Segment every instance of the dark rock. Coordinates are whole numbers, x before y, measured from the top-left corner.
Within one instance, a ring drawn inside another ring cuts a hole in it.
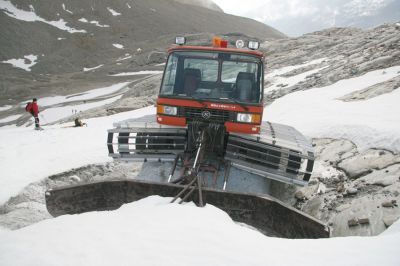
[[[358,219],[359,224],[369,224],[370,222],[369,218],[365,217],[361,218]]]
[[[357,219],[355,218],[351,218],[353,219],[348,220],[348,226],[350,227],[357,226],[359,224]]]

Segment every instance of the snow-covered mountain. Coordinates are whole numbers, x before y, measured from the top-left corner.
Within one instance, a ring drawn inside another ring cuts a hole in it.
[[[356,27],[367,28],[379,25],[385,23],[400,21],[400,0],[354,0],[350,1],[342,0],[326,1],[316,0],[294,1],[290,0],[278,1],[267,0],[261,5],[245,13],[245,15],[256,19],[274,27],[290,36],[297,36],[326,28],[335,27]]]

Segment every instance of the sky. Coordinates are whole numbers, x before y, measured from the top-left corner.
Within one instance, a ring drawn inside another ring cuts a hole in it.
[[[243,1],[213,0],[227,13],[252,18],[273,27],[290,36],[299,36],[305,33],[309,33],[314,31],[337,26],[352,26],[364,28],[372,27],[387,22],[394,22],[399,20],[400,16],[400,0],[333,0],[329,1],[319,0],[251,0]]]

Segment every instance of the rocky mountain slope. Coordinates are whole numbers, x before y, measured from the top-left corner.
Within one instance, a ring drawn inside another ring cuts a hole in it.
[[[398,147],[392,139],[387,139],[387,148],[371,147],[359,147],[353,142],[346,139],[316,138],[313,141],[316,151],[317,160],[309,187],[299,188],[278,184],[273,191],[275,196],[325,222],[331,226],[333,236],[358,235],[377,235],[400,217],[400,209],[397,205],[400,200],[400,157]],[[325,87],[342,80],[359,77],[371,71],[400,65],[400,25],[395,23],[383,25],[369,30],[362,30],[354,28],[333,28],[308,34],[301,37],[267,42],[262,45],[267,57],[266,99],[268,105],[284,96],[294,92]],[[393,78],[345,95],[336,99],[337,101],[359,103],[375,98],[381,95],[387,95],[400,88],[400,75]]]
[[[209,1],[141,0],[85,1],[72,1],[56,0],[49,2],[39,1],[0,0],[0,7],[0,73],[0,104],[12,104],[35,95],[39,97],[51,94],[67,94],[84,90],[91,86],[97,86],[114,83],[115,79],[106,76],[111,72],[134,71],[144,65],[163,62],[166,48],[173,42],[176,35],[199,33],[224,34],[239,32],[260,39],[284,37],[282,33],[262,23],[249,19],[226,14],[200,6],[213,4]],[[27,69],[15,68],[10,62],[18,60]]]

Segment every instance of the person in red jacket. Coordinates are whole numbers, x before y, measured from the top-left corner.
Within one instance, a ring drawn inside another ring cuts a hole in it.
[[[31,114],[34,118],[35,122],[35,130],[40,130],[41,128],[39,123],[39,119],[38,115],[39,113],[39,109],[37,103],[37,99],[35,98],[34,97],[32,103],[29,104],[27,108],[28,108],[27,111],[31,113]]]

